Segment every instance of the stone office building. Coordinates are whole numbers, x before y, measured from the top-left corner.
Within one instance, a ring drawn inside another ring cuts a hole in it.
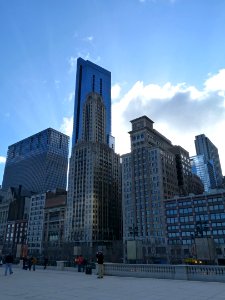
[[[130,131],[131,147],[131,153],[122,156],[122,180],[123,184],[122,188],[123,208],[123,236],[125,249],[127,250],[126,245],[127,241],[132,240],[136,240],[137,245],[136,249],[139,261],[152,262],[166,262],[167,258],[166,241],[166,226],[164,218],[164,208],[163,201],[179,194],[175,156],[170,149],[173,145],[169,140],[153,128],[153,121],[145,116],[141,117],[131,121],[132,125],[132,131]],[[125,250],[125,258],[130,255]]]
[[[58,190],[56,193],[49,192],[45,203],[44,213],[43,236],[43,254],[46,255],[52,259],[69,259],[66,257],[67,253],[64,253],[64,228],[65,216],[66,204],[67,192]]]
[[[83,110],[82,138],[73,146],[70,164],[68,190],[66,220],[66,240],[76,246],[83,247],[82,254],[86,251],[95,253],[97,248],[106,249],[112,248],[112,244],[121,239],[121,187],[120,164],[120,159],[119,155],[115,154],[114,150],[108,146],[106,136],[106,109],[101,95],[96,93],[91,93],[87,95]]]
[[[57,189],[44,193],[32,195],[30,199],[29,214],[28,226],[27,235],[27,239],[28,249],[29,255],[33,255],[40,256],[43,254],[48,254],[48,246],[52,245],[44,242],[50,242],[58,240],[64,238],[59,234],[62,234],[62,227],[64,223],[64,219],[62,221],[61,214],[59,219],[58,210],[57,203],[65,199],[66,195],[66,191],[62,189]],[[56,215],[59,220],[55,220]],[[49,211],[51,207],[53,211]],[[54,221],[52,225],[50,221]],[[61,208],[59,212],[61,213]],[[62,217],[64,218],[64,213]]]

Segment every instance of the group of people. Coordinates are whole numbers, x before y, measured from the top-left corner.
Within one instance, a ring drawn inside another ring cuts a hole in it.
[[[37,262],[37,258],[27,256],[29,257],[23,257],[23,269],[31,271],[32,268],[34,272],[35,271]],[[104,260],[104,256],[102,251],[98,251],[96,255],[97,262],[98,266],[98,278],[103,278],[103,274],[104,270],[103,268]],[[10,275],[13,274],[12,267],[13,260],[13,256],[11,254],[7,254],[9,255],[6,255],[4,260],[5,264],[5,276],[7,276],[8,270]],[[77,264],[78,268],[78,272],[84,271],[87,266],[88,262],[82,255],[80,255],[75,258],[75,263]],[[46,269],[48,263],[48,259],[46,256],[44,259],[44,269]]]
[[[23,257],[23,269],[31,271],[32,268],[34,272],[36,270],[37,258],[35,257],[31,257],[27,256],[29,257]],[[43,263],[44,269],[46,269],[48,264],[48,259],[49,258],[45,257]]]
[[[77,256],[75,259],[75,263],[78,267],[78,272],[79,272],[83,271],[84,273],[87,263],[87,259],[86,259],[81,255]]]
[[[31,257],[27,256],[29,257],[23,257],[23,269],[26,270],[28,269],[30,272],[32,267],[33,271],[35,271],[37,262],[37,259],[35,257]]]
[[[96,256],[98,267],[98,278],[103,278],[104,266],[103,268],[104,260],[104,256],[102,251],[98,251],[96,254]],[[84,272],[89,262],[89,265],[91,262],[86,259],[81,255],[80,255],[75,258],[75,263],[78,267],[78,272],[84,271],[82,272]]]

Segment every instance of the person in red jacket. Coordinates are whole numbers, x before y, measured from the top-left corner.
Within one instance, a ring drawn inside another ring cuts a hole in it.
[[[78,270],[78,272],[81,272],[81,268],[83,268],[84,259],[82,255],[80,255],[77,260]]]
[[[98,251],[96,255],[98,266],[98,278],[103,278],[104,266],[103,268],[104,260],[104,256],[102,251]]]

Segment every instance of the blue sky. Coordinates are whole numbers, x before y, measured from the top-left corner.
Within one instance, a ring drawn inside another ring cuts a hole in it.
[[[0,162],[0,184],[3,176],[5,156],[9,145],[49,127],[71,134],[74,99],[73,101],[76,67],[76,58],[80,56],[94,62],[112,72],[112,126],[116,141],[116,151],[122,154],[129,151],[129,137],[127,133],[130,129],[130,120],[145,114],[155,121],[155,128],[170,139],[175,144],[179,144],[188,150],[191,155],[195,155],[193,139],[196,134],[205,133],[219,149],[223,170],[225,166],[225,143],[219,135],[224,131],[225,110],[224,106],[225,94],[225,1],[221,0],[86,0],[79,1],[70,0],[32,0],[0,0]]]

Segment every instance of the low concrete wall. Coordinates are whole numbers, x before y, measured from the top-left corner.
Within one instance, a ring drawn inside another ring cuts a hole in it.
[[[175,270],[175,266],[167,265],[152,265],[142,264],[144,265],[138,264],[117,264],[105,263],[104,266],[104,273],[107,275],[123,276],[140,277],[162,278],[163,279],[174,279]]]
[[[137,277],[149,278],[166,279],[184,280],[199,281],[225,282],[225,266],[221,266],[191,265],[161,265],[152,264],[154,265],[144,264],[128,264],[104,263],[104,274],[111,276]],[[65,261],[60,261],[57,267],[47,266],[47,269],[58,271],[64,271],[77,272],[77,268],[64,266]],[[92,270],[92,274],[97,274],[97,268]],[[37,269],[42,269],[44,266],[37,266]],[[20,267],[19,263],[16,267]]]
[[[214,266],[198,265],[194,266],[188,265],[150,265],[142,264],[144,265],[138,264],[116,264],[104,263],[104,271],[105,275],[120,276],[143,277],[152,278],[167,279],[204,281],[225,282],[225,267],[221,266]]]

